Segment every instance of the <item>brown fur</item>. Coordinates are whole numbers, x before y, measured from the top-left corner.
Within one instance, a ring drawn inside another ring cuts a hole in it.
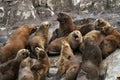
[[[99,67],[102,60],[101,50],[100,49],[98,45],[98,43],[97,45],[94,41],[86,40],[88,39],[84,40],[84,47],[82,53],[83,53],[82,56],[82,61],[81,70],[82,70],[86,73],[83,75],[86,75],[87,79],[90,80],[97,80],[99,76]],[[82,74],[84,73],[80,73],[80,75]]]
[[[0,64],[0,80],[16,80],[16,79],[18,75],[19,66],[22,60],[29,56],[30,52],[26,49],[22,49],[18,51],[16,57],[15,58],[8,61],[2,64]]]
[[[71,32],[76,29],[76,28],[72,20],[71,15],[70,17],[67,13],[63,12],[60,12],[60,14],[59,12],[57,16],[59,17],[57,19],[59,23],[60,23],[59,28],[58,28],[54,31],[52,36],[49,42],[49,43],[55,39],[61,37],[66,36]]]
[[[58,52],[59,53],[61,49],[61,46],[62,40],[66,40],[70,45],[73,50],[76,50],[82,42],[82,35],[79,30],[75,30],[72,32],[66,37],[59,38],[52,41],[48,46],[48,48],[47,48],[49,53]]]
[[[97,66],[99,66],[99,64],[100,64],[102,60],[102,56],[101,53],[102,53],[99,47],[100,46],[93,41],[85,40],[84,41],[84,47],[82,56],[82,60],[83,62],[87,60],[91,60],[90,61]]]
[[[81,32],[83,36],[89,32],[93,30],[95,30],[95,29],[94,25],[89,23],[90,24],[84,24],[80,26],[77,27],[77,29]]]
[[[98,44],[99,45],[105,37],[105,35],[101,33],[102,32],[95,30],[93,30],[89,32],[83,37],[85,41],[86,39],[91,41],[91,40]]]
[[[93,24],[96,30],[102,30],[104,28],[102,27],[111,26],[109,22],[104,19],[100,18],[101,19],[96,19],[96,20]]]
[[[108,22],[103,19],[98,19],[93,23],[95,24],[95,28],[100,31],[102,31],[100,32],[106,36],[104,40],[101,42],[100,47],[102,51],[102,55],[103,59],[105,58],[114,51],[116,50],[116,48],[120,46],[120,34],[116,29],[116,28],[111,26],[109,23],[110,22]]]
[[[99,68],[90,61],[88,61],[90,60],[86,61],[83,63],[82,63],[80,72],[79,73],[78,79],[79,78],[78,80],[84,80],[84,79],[83,76],[86,78],[85,80],[100,80],[98,79],[99,77]]]
[[[8,42],[2,49],[0,56],[0,60],[2,63],[11,59],[15,57],[18,50],[25,48],[27,44],[28,39],[31,33],[34,33],[32,32],[36,31],[37,28],[33,26],[28,25],[24,25],[22,26],[15,31],[11,37]]]
[[[32,58],[28,57],[22,61],[20,65],[19,70],[18,80],[34,80],[34,78],[33,74],[31,70],[31,65],[30,67],[31,63],[30,65],[31,61],[31,59]]]
[[[111,26],[108,26],[104,27],[104,29],[102,31],[106,36],[104,40],[102,41],[100,47],[102,51],[102,55],[104,59],[105,58],[111,53],[117,49],[119,46],[120,48],[120,33],[113,27]]]
[[[35,50],[37,57],[37,59],[33,59],[31,66],[31,69],[34,74],[35,78],[35,80],[41,80],[45,79],[45,78],[48,73],[50,66],[50,61],[48,57],[46,51],[45,53],[44,49],[36,47]]]
[[[36,52],[35,51],[35,49],[34,51],[35,47],[39,47],[43,49],[45,49],[47,45],[48,41],[49,27],[50,29],[51,23],[47,21],[42,23],[41,24],[39,28],[30,40],[29,39],[28,46],[29,46],[32,53]]]
[[[66,74],[66,79],[64,80],[76,80],[79,70],[80,66],[80,60],[75,57],[69,44],[67,41],[63,40],[62,43],[61,49],[61,53],[58,64],[58,70],[55,78],[53,79],[57,80],[61,80],[60,79],[64,74]]]

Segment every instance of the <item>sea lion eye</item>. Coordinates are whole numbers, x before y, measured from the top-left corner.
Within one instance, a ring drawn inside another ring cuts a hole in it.
[[[25,56],[25,53],[21,54],[24,56]]]

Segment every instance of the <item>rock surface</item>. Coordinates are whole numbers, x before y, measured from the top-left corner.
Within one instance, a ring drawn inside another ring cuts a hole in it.
[[[105,80],[116,80],[120,78],[120,61],[119,63],[120,59],[120,49],[118,49],[115,51],[103,61],[104,69],[106,67],[107,68],[106,73]]]

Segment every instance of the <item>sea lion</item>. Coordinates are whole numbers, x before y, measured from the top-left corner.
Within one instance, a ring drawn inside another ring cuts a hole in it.
[[[58,38],[54,40],[49,44],[47,49],[49,54],[53,54],[60,53],[61,49],[61,44],[62,40],[66,40],[70,45],[71,48],[75,51],[79,46],[82,42],[82,35],[80,31],[79,30],[75,30],[68,35],[69,36]]]
[[[36,31],[37,28],[35,26],[29,25],[24,25],[19,28],[14,32],[9,40],[5,46],[1,48],[0,58],[0,62],[2,62],[2,63],[7,61],[15,57],[17,53],[17,51],[26,47],[27,46],[27,42],[29,37],[32,33]]]
[[[96,30],[102,31],[100,32],[106,36],[104,40],[101,42],[100,47],[102,51],[102,55],[103,59],[104,59],[110,54],[114,51],[116,50],[116,47],[117,49],[120,45],[120,34],[117,30],[116,27],[111,26],[110,23],[103,19],[98,19],[94,22]]]
[[[19,66],[22,60],[29,56],[30,52],[26,49],[20,49],[17,53],[16,57],[15,58],[8,61],[2,64],[0,64],[0,80],[16,80],[16,79],[18,75]]]
[[[35,80],[41,80],[45,79],[49,71],[50,65],[50,61],[47,54],[44,49],[37,47],[35,49],[36,56],[37,54],[37,59],[33,59],[31,65],[31,69],[35,77]]]
[[[18,80],[34,80],[34,76],[31,70],[31,59],[32,58],[28,57],[24,59],[20,64],[18,78]]]
[[[60,57],[58,61],[58,70],[56,76],[55,75],[54,80],[60,80],[60,79],[65,73],[66,76],[65,77],[66,79],[64,80],[76,80],[80,67],[80,60],[75,57],[75,55],[74,55],[72,50],[68,42],[64,40],[62,40],[61,52]]]
[[[83,55],[82,53],[82,59],[81,70],[82,72],[80,72],[81,78],[82,76],[83,72],[84,73],[84,74],[87,78],[89,80],[97,80],[99,77],[99,67],[102,61],[102,53],[100,49],[98,44],[91,40],[92,41],[85,39],[87,40],[83,40],[84,44],[83,53],[82,51]]]
[[[50,40],[49,43],[57,38],[58,38],[69,35],[69,33],[76,29],[76,27],[73,22],[71,16],[70,17],[67,13],[63,12],[62,12],[58,13],[57,17],[58,15],[57,20],[60,24],[59,23],[59,28],[58,28],[54,31]]]
[[[44,21],[46,22],[42,22],[39,28],[35,33],[31,39],[29,40],[28,45],[29,46],[32,53],[36,52],[35,51],[35,47],[39,47],[43,49],[46,49],[48,43],[48,39],[49,35],[48,37],[49,33],[49,29],[51,25],[52,24],[48,21]]]
[[[103,30],[100,32],[104,32],[102,33],[106,35],[106,36],[102,42],[101,41],[100,47],[102,51],[103,60],[104,59],[110,54],[118,48],[120,47],[120,34],[114,27],[110,26],[103,27]]]

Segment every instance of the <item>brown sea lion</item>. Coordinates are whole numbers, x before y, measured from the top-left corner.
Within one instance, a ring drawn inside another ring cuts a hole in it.
[[[106,35],[105,39],[101,42],[100,47],[102,51],[103,60],[105,58],[119,47],[120,47],[120,34],[114,27],[110,26],[106,26],[105,28],[104,26],[102,32]]]
[[[31,70],[31,59],[32,58],[28,57],[24,59],[20,64],[18,78],[18,80],[34,80],[34,76]]]
[[[35,49],[36,56],[37,54],[37,59],[33,59],[31,65],[31,69],[34,75],[35,79],[36,80],[44,80],[46,77],[48,73],[50,66],[50,61],[47,55],[47,54],[44,49],[37,47]]]
[[[82,42],[82,35],[80,31],[79,30],[75,30],[68,35],[69,36],[58,38],[54,40],[49,44],[47,49],[50,55],[51,54],[55,54],[53,53],[57,54],[55,53],[60,53],[61,49],[61,46],[62,40],[66,40],[70,45],[71,48],[75,51],[79,46]]]
[[[67,13],[63,12],[62,12],[58,13],[57,17],[58,15],[57,20],[60,24],[59,23],[59,28],[58,28],[54,31],[50,40],[49,43],[57,38],[61,37],[66,36],[71,32],[76,29],[76,28],[72,20],[71,15],[70,17]]]
[[[11,59],[15,57],[17,53],[17,51],[26,47],[28,39],[31,33],[35,32],[37,28],[34,26],[28,25],[24,25],[22,26],[15,31],[12,35],[7,44],[1,49],[0,58],[0,62],[2,62],[2,63]]]
[[[102,51],[102,56],[104,60],[109,54],[111,54],[114,50],[115,52],[116,48],[120,46],[120,34],[117,30],[116,27],[112,27],[110,24],[110,23],[103,19],[98,19],[94,22],[96,30],[102,31],[100,32],[106,36],[104,40],[101,42],[100,47]]]
[[[31,39],[29,40],[28,45],[29,46],[32,53],[36,52],[35,51],[35,47],[39,47],[43,49],[45,49],[47,46],[48,42],[48,39],[49,35],[48,37],[49,33],[49,29],[51,25],[51,23],[47,21],[43,22],[42,22],[39,28],[35,33]]]
[[[55,75],[54,80],[60,80],[60,79],[65,73],[66,77],[65,75],[65,80],[76,80],[80,67],[80,60],[75,57],[75,55],[74,55],[72,50],[68,42],[64,40],[63,39],[61,49],[61,53],[60,57],[58,61],[58,70],[56,76]]]
[[[17,76],[18,76],[19,66],[22,60],[29,56],[30,52],[26,49],[20,49],[17,53],[16,57],[15,58],[8,61],[2,64],[0,64],[0,80],[16,80]]]

